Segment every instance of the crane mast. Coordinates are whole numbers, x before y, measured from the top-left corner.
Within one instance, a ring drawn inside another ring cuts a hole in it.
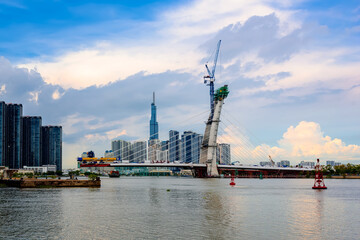
[[[209,85],[210,87],[210,108],[211,112],[209,120],[210,120],[213,118],[214,112],[214,89],[215,73],[219,51],[221,43],[221,40],[219,40],[217,46],[214,59],[213,67],[211,71],[210,70],[206,62],[205,66],[208,74],[209,75],[204,76],[204,83]]]

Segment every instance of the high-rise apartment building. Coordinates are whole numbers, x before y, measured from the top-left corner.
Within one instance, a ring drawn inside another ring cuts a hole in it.
[[[112,150],[114,154],[114,158],[115,157],[121,160],[131,160],[131,143],[127,141],[121,140],[115,140],[113,141],[112,142]]]
[[[62,127],[60,126],[43,126],[42,129],[42,165],[56,165],[57,171],[61,171],[62,169]]]
[[[17,169],[22,167],[21,155],[22,149],[21,150],[22,138],[22,113],[23,111],[22,104],[6,104],[5,111],[5,147],[4,145],[5,151],[5,166],[7,166],[11,169]]]
[[[181,137],[181,161],[185,163],[199,163],[200,153],[201,144],[203,139],[203,136],[194,132],[190,131],[184,131],[184,133]]]
[[[5,102],[1,101],[0,102],[0,166],[6,165],[5,164],[5,116],[6,106]]]
[[[159,139],[158,132],[158,123],[156,119],[156,112],[155,97],[155,91],[153,94],[153,102],[151,104],[151,111],[150,128],[150,135],[149,140],[158,139]]]
[[[131,144],[131,157],[130,162],[141,163],[145,163],[143,162],[147,161],[147,141],[136,141]]]
[[[230,165],[231,163],[231,157],[230,148],[230,144],[222,143],[220,144],[218,144],[217,151],[217,158],[219,161],[217,162],[221,164]]]
[[[172,130],[170,130],[169,133],[169,145],[168,143],[169,149],[168,148],[169,154],[169,161],[172,162],[176,161],[180,161],[181,152],[180,147],[181,144],[179,136],[180,136],[178,131]]]
[[[41,134],[42,118],[39,116],[26,116],[22,118],[22,141],[23,139],[22,146],[22,166],[40,166],[41,162]]]

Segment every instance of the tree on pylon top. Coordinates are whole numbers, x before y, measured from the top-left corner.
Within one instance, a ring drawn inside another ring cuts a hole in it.
[[[219,88],[219,89],[216,90],[215,94],[214,98],[215,96],[215,101],[221,100],[225,99],[228,95],[229,93],[228,89],[228,85],[224,85],[224,86]]]

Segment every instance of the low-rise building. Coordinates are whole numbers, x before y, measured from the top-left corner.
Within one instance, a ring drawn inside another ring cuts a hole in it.
[[[34,171],[34,173],[41,173],[56,172],[56,165],[44,165],[42,166],[23,166],[23,169],[26,170]]]

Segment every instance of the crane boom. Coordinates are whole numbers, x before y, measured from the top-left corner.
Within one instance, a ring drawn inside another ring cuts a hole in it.
[[[214,76],[215,73],[217,62],[218,57],[219,53],[220,46],[221,44],[221,40],[219,40],[217,45],[217,49],[215,55],[214,61],[214,65],[212,71],[212,75],[211,73],[212,78],[215,78],[215,74]]]

